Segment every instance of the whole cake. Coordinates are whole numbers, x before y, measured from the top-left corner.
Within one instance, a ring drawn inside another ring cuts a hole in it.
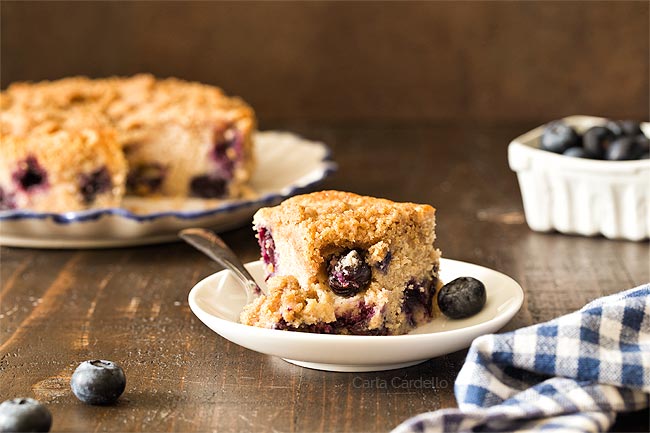
[[[223,198],[240,197],[246,193],[246,184],[254,166],[252,134],[255,129],[254,111],[240,99],[229,97],[216,87],[174,79],[157,79],[150,75],[138,75],[130,78],[91,79],[78,77],[49,82],[12,84],[0,97],[1,114],[0,119],[0,209],[26,208],[56,212],[119,205],[124,194]],[[88,187],[88,176],[97,178],[98,187]],[[25,178],[24,172],[39,174]],[[99,189],[95,194],[89,194],[88,189]]]
[[[434,247],[435,233],[435,209],[428,205],[396,202],[339,191],[323,191],[294,197],[274,207],[260,209],[254,216],[253,221],[266,271],[268,291],[244,308],[240,319],[242,323],[260,327],[323,333],[370,335],[388,335],[403,334],[432,319],[437,311],[435,294],[440,285],[438,278],[440,252]]]

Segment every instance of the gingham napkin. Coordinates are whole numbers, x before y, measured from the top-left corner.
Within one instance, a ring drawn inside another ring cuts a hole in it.
[[[392,433],[425,432],[506,431],[532,432],[547,430],[563,432],[606,432],[614,422],[617,412],[635,411],[648,407],[650,394],[650,283],[633,289],[593,301],[580,310],[545,323],[498,335],[485,335],[474,340],[455,384],[455,393],[459,408],[426,413],[410,418],[395,429]]]

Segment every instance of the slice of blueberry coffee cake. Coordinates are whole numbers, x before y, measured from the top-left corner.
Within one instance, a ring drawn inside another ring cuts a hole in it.
[[[260,209],[253,219],[266,271],[268,292],[245,307],[240,319],[242,323],[260,327],[323,333],[370,335],[390,335],[403,334],[432,319],[437,311],[435,294],[440,285],[438,278],[440,252],[434,247],[435,233],[435,209],[428,205],[395,202],[338,191],[323,191],[290,198],[278,206]]]
[[[19,137],[25,138],[15,140],[14,147],[20,142],[38,142],[31,136],[40,136],[66,131],[70,137],[77,137],[79,131],[94,130],[98,135],[104,131],[112,133],[116,142],[114,159],[126,159],[129,173],[121,181],[129,194],[145,196],[187,196],[203,198],[234,198],[248,195],[247,183],[254,167],[252,135],[256,124],[253,110],[239,98],[228,97],[217,87],[173,79],[157,79],[149,75],[138,75],[130,78],[113,78],[93,80],[81,77],[70,78],[48,82],[14,84],[0,94],[1,107],[0,130],[4,138]],[[56,198],[48,200],[42,195],[34,195],[30,201],[18,200],[15,205],[54,211],[44,203],[59,203]],[[62,152],[53,156],[61,166],[71,166],[74,160],[66,160],[72,152]],[[86,207],[100,207],[106,204],[103,200],[88,200]],[[4,195],[20,195],[19,189],[9,189]],[[60,200],[62,206],[68,201]]]
[[[59,212],[82,210],[91,207],[117,207],[123,197],[127,166],[113,133],[96,130],[82,130],[77,132],[59,131],[47,134],[36,134],[24,137],[14,136],[0,136],[2,143],[0,147],[0,210],[27,208],[38,211]]]

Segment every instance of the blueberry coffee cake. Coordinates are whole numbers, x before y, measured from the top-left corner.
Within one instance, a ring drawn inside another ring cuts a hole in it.
[[[80,77],[37,83],[15,83],[0,95],[0,133],[3,140],[0,156],[0,166],[4,169],[0,178],[0,208],[28,208],[53,211],[62,211],[118,205],[124,193],[145,196],[220,198],[239,197],[247,193],[246,184],[253,170],[252,135],[255,128],[254,111],[240,99],[229,97],[216,87],[173,79],[157,79],[149,75],[138,75],[128,78],[91,79]],[[88,187],[82,179],[95,174],[99,187]],[[20,174],[24,171],[41,173],[28,179],[26,188]],[[96,158],[91,162],[77,153]],[[46,149],[54,142],[56,150]]]
[[[439,287],[438,274],[440,252],[434,247],[435,233],[435,209],[428,205],[395,202],[338,191],[323,191],[294,197],[274,207],[260,209],[254,216],[253,221],[265,267],[268,292],[245,307],[240,319],[242,323],[260,327],[321,333],[369,335],[390,335],[403,334],[433,318],[437,311],[435,294]]]
[[[0,203],[4,208],[27,208],[39,211],[71,211],[85,209],[92,206],[101,207],[111,207],[118,206],[123,195],[127,170],[127,166],[113,133],[99,130],[82,130],[73,132],[60,130],[54,133],[23,136],[0,136],[2,143],[0,150]]]

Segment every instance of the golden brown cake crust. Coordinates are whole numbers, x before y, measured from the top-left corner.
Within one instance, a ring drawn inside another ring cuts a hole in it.
[[[341,238],[342,231],[350,242],[365,242],[373,244],[381,240],[395,225],[406,221],[417,224],[434,217],[435,209],[430,205],[410,203],[399,203],[384,199],[358,195],[350,192],[327,190],[288,198],[277,207],[260,209],[254,217],[254,223],[264,220],[270,221],[274,225],[301,226],[311,233],[318,231],[318,236],[314,236],[314,246],[318,248]]]
[[[288,236],[295,233],[305,241],[299,248],[304,260],[320,266],[322,256],[331,245],[340,248],[359,246],[368,249],[373,259],[378,262],[385,257],[387,246],[386,240],[411,227],[425,226],[426,237],[422,241],[432,243],[435,239],[435,209],[430,205],[405,202],[400,203],[385,199],[365,196],[343,191],[327,190],[293,197],[286,200],[278,206],[260,209],[254,216],[253,222],[255,226],[272,226],[276,232],[284,232],[279,236]],[[314,274],[319,270],[311,269]]]
[[[4,138],[16,137],[14,146],[20,143],[35,143],[34,137],[38,136],[44,142],[64,131],[72,137],[84,131],[94,131],[98,134],[112,134],[121,158],[128,160],[129,175],[123,178],[131,193],[140,195],[191,196],[206,198],[236,198],[248,193],[246,185],[254,169],[253,138],[256,122],[253,110],[239,98],[226,96],[222,90],[213,86],[171,78],[158,79],[146,73],[127,78],[115,77],[103,79],[76,77],[33,83],[15,83],[0,94],[0,133]],[[62,160],[50,163],[72,166],[71,161]],[[0,184],[1,188],[10,189],[11,184]]]
[[[252,109],[239,98],[226,96],[220,88],[208,85],[171,78],[158,80],[151,75],[142,74],[127,78],[115,77],[95,80],[84,77],[73,77],[60,80],[34,83],[13,83],[1,96],[2,117],[0,124],[2,132],[6,134],[23,135],[39,130],[72,129],[111,125],[123,131],[134,129],[143,124],[170,122],[186,125],[199,124],[209,121],[232,121],[245,120],[254,128],[254,115]]]

